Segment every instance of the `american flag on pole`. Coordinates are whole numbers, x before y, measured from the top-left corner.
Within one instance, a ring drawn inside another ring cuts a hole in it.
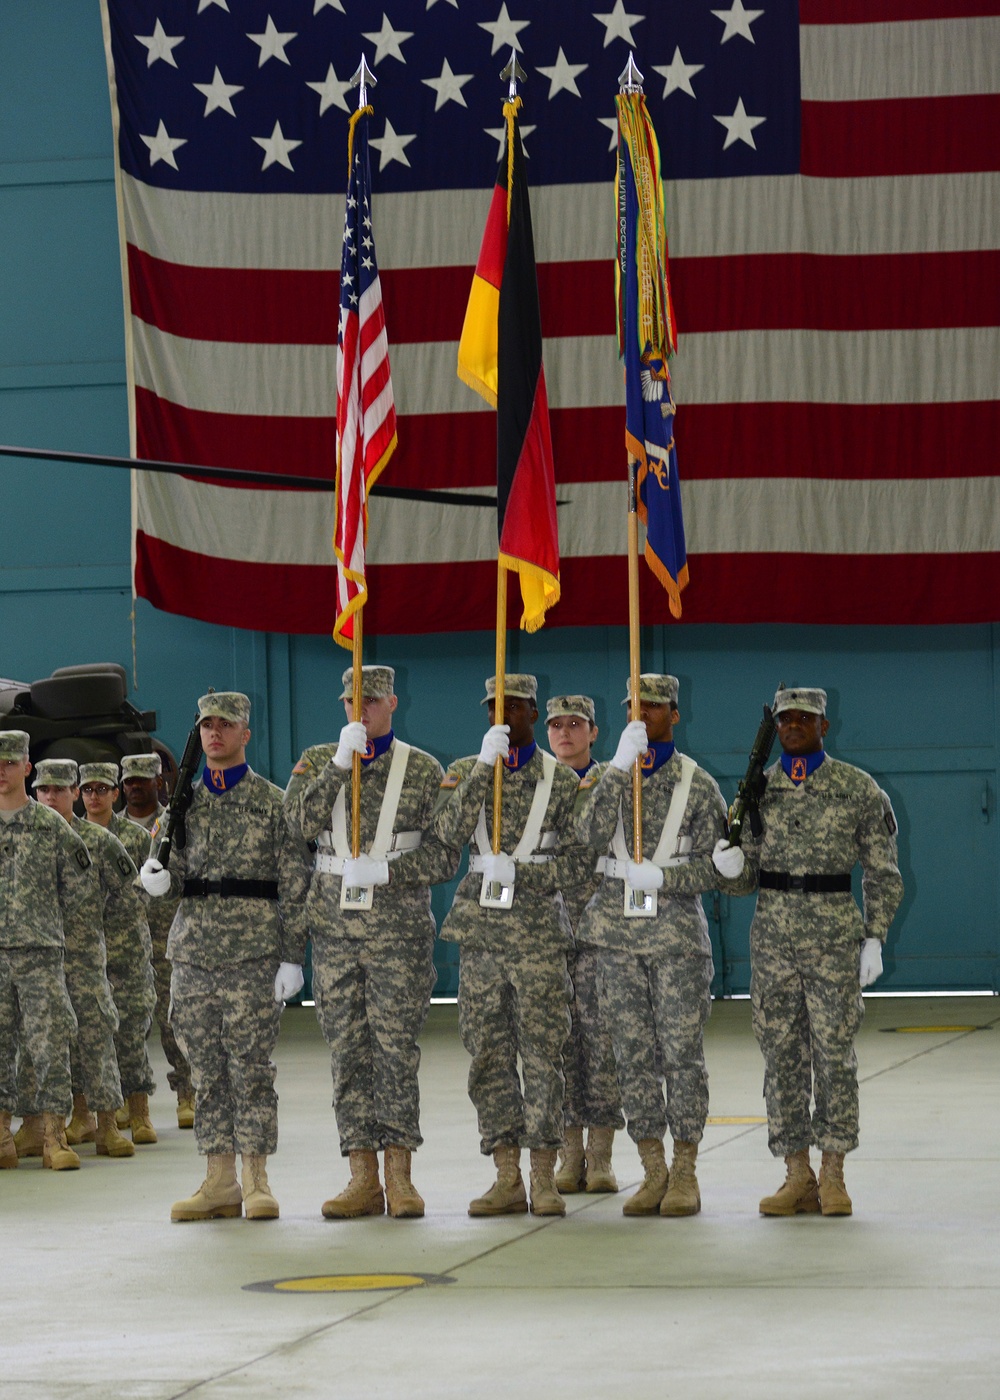
[[[348,135],[349,172],[340,281],[340,302],[337,371],[337,455],[335,549],[337,561],[337,617],[332,634],[343,646],[351,647],[354,636],[354,615],[368,600],[364,561],[368,532],[368,494],[398,444],[385,323],[373,232],[367,122],[372,109],[364,106],[352,116]]]
[[[159,607],[237,626],[328,633],[337,613],[332,549],[336,350],[349,79],[363,50],[380,83],[370,134],[382,287],[401,443],[392,461],[392,487],[491,496],[496,474],[495,418],[454,376],[456,353],[500,149],[499,72],[514,45],[526,74],[523,137],[530,181],[559,518],[562,599],[549,625],[624,622],[626,545],[621,483],[623,386],[615,349],[611,215],[617,77],[634,51],[661,149],[680,349],[670,366],[680,417],[688,564],[683,622],[950,623],[1000,619],[1000,142],[1000,4],[979,0],[493,0],[103,0],[115,123],[134,451],[141,456],[316,476],[328,490],[236,487],[134,474],[135,586]],[[495,510],[427,500],[380,499],[367,540],[368,632],[491,629],[495,605]],[[643,570],[642,620],[668,620],[666,594]]]

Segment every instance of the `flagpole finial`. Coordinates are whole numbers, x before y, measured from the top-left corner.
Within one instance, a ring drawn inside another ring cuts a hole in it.
[[[510,59],[499,75],[501,80],[508,82],[508,100],[512,103],[517,96],[517,87],[519,82],[526,80],[526,74],[518,62],[516,50],[512,47]]]
[[[634,55],[630,52],[626,66],[618,79],[620,93],[636,92],[641,93],[644,76],[639,70],[634,59]]]
[[[368,105],[368,87],[377,85],[378,80],[368,65],[366,57],[363,53],[359,65],[348,85],[348,89],[359,86],[358,108],[362,108]]]

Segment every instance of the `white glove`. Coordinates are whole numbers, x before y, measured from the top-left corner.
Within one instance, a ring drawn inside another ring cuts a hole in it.
[[[389,884],[389,862],[384,859],[380,860],[363,853],[356,858],[347,857],[344,862],[343,881],[344,885],[350,888],[373,886],[383,886]]]
[[[155,858],[148,858],[141,868],[140,873],[141,882],[146,892],[152,896],[160,897],[166,895],[170,888],[170,874]]]
[[[861,944],[859,974],[860,986],[864,988],[872,984],[882,975],[883,969],[881,941],[876,938],[866,938]]]
[[[342,770],[346,770],[351,767],[354,753],[365,754],[368,742],[367,734],[364,725],[359,721],[354,721],[345,725],[342,729],[339,737],[338,746],[332,760],[335,766]]]
[[[719,873],[726,878],[735,879],[741,875],[745,864],[744,854],[739,846],[732,846],[727,839],[720,839],[715,845],[712,855],[713,864]]]
[[[659,890],[662,886],[664,878],[663,869],[645,857],[640,864],[630,859],[627,865],[627,884],[634,890],[647,892]]]
[[[279,1004],[291,999],[304,987],[304,978],[302,966],[288,962],[282,962],[277,970],[274,986],[274,1000]]]
[[[482,857],[483,872],[488,882],[509,886],[515,884],[516,872],[516,865],[512,857],[506,853],[501,852],[497,854],[488,853]]]
[[[485,734],[478,757],[478,761],[493,767],[497,758],[506,758],[509,754],[509,740],[510,726],[505,724],[494,724]]]
[[[649,743],[645,724],[638,719],[627,724],[620,737],[614,757],[610,760],[611,766],[626,772],[630,770],[637,759],[647,750]]]

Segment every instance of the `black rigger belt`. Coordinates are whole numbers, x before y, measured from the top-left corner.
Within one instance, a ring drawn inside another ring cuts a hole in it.
[[[218,895],[224,898],[233,897],[254,898],[278,900],[278,886],[276,881],[272,881],[224,877],[219,880],[211,880],[194,878],[185,880],[183,887],[183,897],[202,897],[210,895]]]
[[[851,889],[851,874],[847,873],[794,875],[787,872],[760,870],[758,882],[760,888],[786,892],[825,893],[849,893]]]

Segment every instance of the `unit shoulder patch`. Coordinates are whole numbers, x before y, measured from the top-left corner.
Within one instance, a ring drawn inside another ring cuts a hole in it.
[[[116,856],[116,864],[124,879],[131,879],[135,873],[133,864],[126,854]]]
[[[461,775],[453,772],[447,772],[441,781],[440,785],[441,789],[453,789],[458,786],[461,780]]]
[[[86,871],[90,869],[92,865],[92,860],[86,848],[74,850],[74,856],[79,867],[82,871]]]
[[[884,812],[884,818],[885,824],[890,836],[895,836],[898,830],[898,826],[891,808]]]
[[[598,779],[597,769],[592,769],[579,781],[579,790],[585,790],[591,788]]]

